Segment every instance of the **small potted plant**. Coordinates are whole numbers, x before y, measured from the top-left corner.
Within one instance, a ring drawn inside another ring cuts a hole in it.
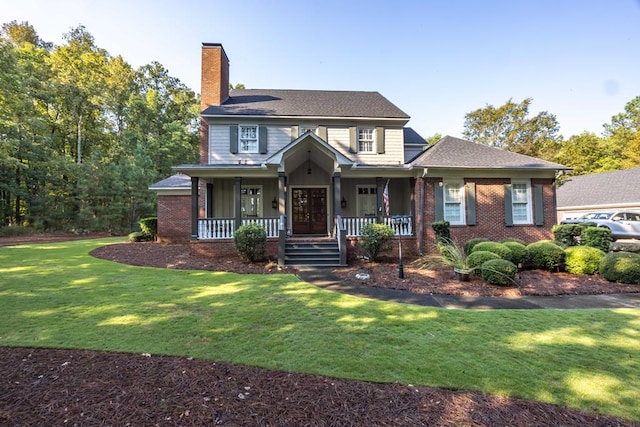
[[[453,267],[454,272],[458,281],[468,281],[470,276],[474,269],[469,266],[465,252],[456,243],[449,239],[440,239],[437,244],[437,247],[441,255],[441,262],[446,265]]]

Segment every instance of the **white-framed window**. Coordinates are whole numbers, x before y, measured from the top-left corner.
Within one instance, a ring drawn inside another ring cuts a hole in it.
[[[358,128],[358,152],[363,153],[375,153],[375,128]]]
[[[466,223],[465,218],[465,198],[464,181],[445,181],[443,187],[444,219],[452,225],[463,225]]]
[[[357,193],[356,208],[358,217],[375,217],[377,214],[377,188],[374,184],[373,186],[357,186]]]
[[[513,224],[532,224],[532,203],[531,184],[529,180],[512,180],[511,184],[512,200],[512,214]]]
[[[259,149],[258,138],[258,126],[254,125],[239,125],[238,134],[238,153],[258,153]]]
[[[262,185],[241,185],[241,217],[257,218],[263,216],[263,197]]]
[[[309,131],[317,135],[317,132],[318,126],[314,125],[301,125],[298,127],[299,131],[299,135],[297,136],[301,136],[303,135],[307,132]]]

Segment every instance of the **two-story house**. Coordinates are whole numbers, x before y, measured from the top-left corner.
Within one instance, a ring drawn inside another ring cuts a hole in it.
[[[200,164],[175,166],[179,174],[150,186],[158,195],[158,238],[165,241],[193,241],[195,249],[213,254],[230,250],[235,230],[244,223],[255,222],[265,227],[270,241],[270,254],[279,253],[279,263],[294,262],[294,253],[302,238],[310,244],[318,238],[334,245],[338,255],[327,263],[342,264],[355,253],[355,242],[363,225],[369,222],[382,222],[393,227],[411,253],[428,252],[435,239],[430,224],[442,218],[451,222],[453,237],[461,241],[474,236],[490,238],[518,237],[528,241],[549,238],[556,213],[554,180],[556,172],[567,167],[447,136],[431,147],[407,125],[409,116],[377,92],[293,90],[229,90],[229,61],[221,44],[203,43],[202,50],[201,129]],[[308,258],[298,254],[298,263],[320,263],[322,250],[305,247]]]

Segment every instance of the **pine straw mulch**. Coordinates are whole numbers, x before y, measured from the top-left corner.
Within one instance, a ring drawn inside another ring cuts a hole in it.
[[[613,417],[598,415],[598,407],[592,407],[590,413],[543,403],[463,391],[395,384],[378,384],[256,368],[187,358],[57,349],[0,348],[0,368],[3,374],[0,384],[0,425],[130,425],[193,426],[214,425],[237,426],[255,425],[276,426],[497,426],[633,426],[631,422]],[[213,262],[189,254],[183,245],[139,244],[126,243],[107,246],[93,251],[94,256],[140,265],[247,272],[265,272],[264,265],[248,267],[227,259]],[[387,281],[380,279],[381,266],[364,266],[376,272],[375,285],[399,282],[389,277]],[[397,276],[397,265],[389,273]],[[354,270],[343,273],[350,277]]]

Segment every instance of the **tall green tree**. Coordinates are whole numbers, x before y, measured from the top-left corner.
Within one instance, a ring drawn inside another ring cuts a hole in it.
[[[550,152],[555,152],[557,143],[561,138],[559,134],[559,123],[554,115],[544,111],[532,117],[529,116],[529,109],[532,99],[528,97],[518,104],[510,99],[503,105],[496,108],[491,105],[466,113],[463,134],[466,138],[475,142],[528,155],[545,158],[550,157]]]
[[[623,168],[627,168],[640,167],[640,95],[630,101],[625,106],[625,111],[613,116],[610,123],[604,125],[605,131],[604,133],[612,147],[619,151],[622,159],[621,164]]]

